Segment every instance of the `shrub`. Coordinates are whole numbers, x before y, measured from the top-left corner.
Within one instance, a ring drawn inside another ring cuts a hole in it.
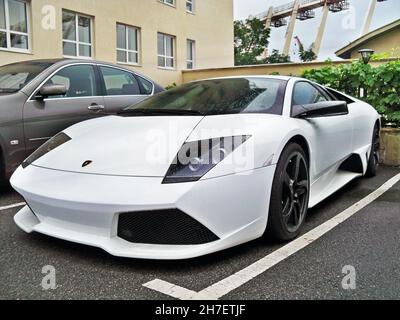
[[[320,69],[305,70],[301,76],[308,79],[359,98],[374,106],[379,113],[383,116],[384,125],[392,125],[400,127],[400,60],[385,63],[375,68],[368,64],[367,65],[359,61],[349,64],[335,65],[332,64]],[[364,96],[360,97],[361,88],[364,89]]]
[[[170,90],[175,88],[176,86],[177,88],[177,84],[175,82],[165,87],[166,90]]]

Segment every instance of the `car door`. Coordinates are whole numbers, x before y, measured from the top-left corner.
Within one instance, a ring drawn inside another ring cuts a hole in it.
[[[365,134],[367,132],[372,132],[371,119],[369,113],[365,112],[366,108],[363,102],[357,101],[339,92],[329,88],[327,88],[327,91],[338,100],[348,101],[347,102],[349,110],[349,114],[352,119],[353,123],[353,144],[352,149],[355,150],[362,148],[371,143],[371,135]]]
[[[51,137],[68,127],[79,122],[104,115],[102,111],[104,108],[104,100],[101,94],[99,79],[96,68],[93,64],[80,64],[68,65],[60,68],[54,73],[43,83],[37,89],[29,100],[25,103],[23,113],[25,143],[28,155]],[[53,96],[43,99],[39,97],[38,92],[43,85],[60,84],[66,86],[67,92],[65,96]]]
[[[152,94],[154,85],[149,81],[141,77],[137,76],[132,72],[114,67],[103,65],[99,65],[99,68],[103,83],[104,99],[107,113],[114,114],[129,106],[136,104],[145,99]]]
[[[322,117],[303,120],[299,121],[306,121],[308,130],[310,133],[311,144],[315,162],[311,163],[314,174],[321,175],[338,162],[343,160],[351,153],[352,147],[352,143],[353,127],[350,115],[339,115],[337,116]],[[328,94],[321,89],[309,82],[305,81],[298,81],[295,85],[293,91],[293,96],[292,105],[303,105],[332,100]]]

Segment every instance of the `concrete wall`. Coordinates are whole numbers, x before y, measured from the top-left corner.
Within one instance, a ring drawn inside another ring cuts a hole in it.
[[[245,66],[226,68],[216,68],[188,71],[182,71],[183,84],[192,81],[216,77],[234,76],[253,75],[270,75],[277,72],[281,75],[290,75],[299,76],[304,70],[311,69],[319,69],[331,64],[335,65],[352,63],[353,60],[341,60],[343,61],[325,62],[292,63],[276,64],[270,64],[250,66]],[[377,66],[390,60],[381,60],[379,61],[372,61],[370,65]]]
[[[382,158],[381,160],[383,164],[394,166],[400,166],[400,129],[388,128],[383,128],[381,134],[381,153]]]
[[[161,3],[157,0],[30,0],[30,20],[31,52],[27,54],[4,51],[0,51],[0,65],[24,60],[62,57],[62,9],[70,10],[94,17],[94,50],[93,59],[116,63],[116,23],[120,22],[141,28],[141,65],[131,68],[149,76],[163,85],[181,82],[181,70],[186,68],[186,39],[196,40],[196,68],[225,67],[234,66],[233,31],[233,0],[197,0],[195,14],[186,13],[186,0],[176,0],[176,8]],[[176,36],[177,42],[177,66],[175,70],[165,70],[157,68],[157,32],[167,33]],[[56,28],[52,30],[43,30],[41,22],[43,17],[42,8],[46,5],[53,5],[56,9]]]

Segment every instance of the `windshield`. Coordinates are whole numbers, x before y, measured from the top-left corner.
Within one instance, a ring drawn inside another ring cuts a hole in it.
[[[22,63],[12,64],[0,67],[0,93],[11,93],[19,91],[23,88],[39,74],[46,69],[51,65],[51,63],[41,62],[24,62]]]
[[[151,97],[144,101],[128,108],[124,112],[126,113],[138,111],[146,111],[150,114],[151,111],[173,111],[184,112],[203,115],[213,115],[247,113],[264,113],[282,115],[284,95],[286,86],[286,81],[268,78],[233,78],[231,79],[222,79],[208,80],[190,83],[178,87]]]

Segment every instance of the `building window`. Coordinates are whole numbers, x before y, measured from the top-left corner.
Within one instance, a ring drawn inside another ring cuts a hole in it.
[[[187,69],[194,69],[195,67],[195,41],[191,40],[187,40]]]
[[[0,48],[2,49],[25,52],[29,52],[29,33],[28,10],[28,5],[25,1],[13,0],[0,0]]]
[[[175,68],[175,60],[174,56],[175,46],[175,37],[173,36],[160,33],[158,33],[158,66],[162,68],[166,68],[171,69]]]
[[[190,13],[194,13],[195,11],[195,0],[186,0],[186,11]]]
[[[63,55],[67,57],[75,57],[88,58],[92,57],[92,18],[87,16],[82,15],[69,11],[63,10],[62,15],[63,46]]]
[[[175,6],[175,0],[158,0],[163,3],[171,6]]]
[[[121,24],[117,24],[117,62],[122,63],[135,64],[139,64],[139,42],[140,30],[137,28]]]

